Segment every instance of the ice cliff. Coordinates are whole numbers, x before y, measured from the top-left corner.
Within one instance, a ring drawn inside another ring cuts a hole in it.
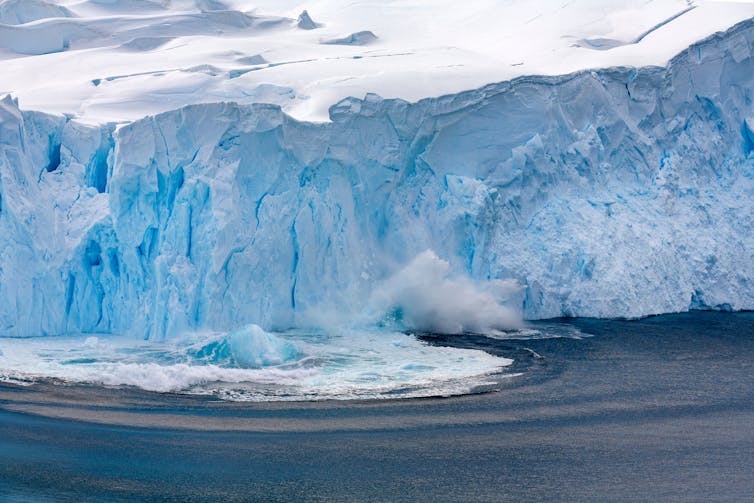
[[[517,302],[527,318],[566,316],[630,317],[698,308],[754,309],[754,58],[754,22],[748,21],[690,47],[664,67],[614,68],[555,77],[525,77],[463,93],[411,103],[372,96],[342,101],[330,109],[331,123],[299,123],[272,105],[207,104],[190,106],[118,127],[84,125],[63,117],[21,110],[9,96],[0,103],[0,333],[17,336],[87,332],[133,333],[155,338],[196,329],[226,330],[252,322],[271,329],[309,322],[312,310],[359,311],[380,282],[428,248],[450,263],[451,272],[481,281],[514,278],[524,287]]]

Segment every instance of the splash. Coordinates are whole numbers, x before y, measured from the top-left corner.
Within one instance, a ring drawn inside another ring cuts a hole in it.
[[[377,314],[378,318],[389,324],[395,322],[409,330],[450,334],[458,334],[467,332],[484,333],[517,328],[523,324],[521,314],[507,305],[521,289],[515,280],[494,280],[483,282],[473,280],[465,276],[453,276],[448,262],[439,258],[432,250],[426,250],[418,255],[406,266],[376,288],[371,299],[369,311]]]
[[[232,401],[279,401],[292,400],[401,398],[464,394],[495,381],[512,361],[477,350],[430,346],[412,336],[397,332],[356,330],[337,332],[290,331],[269,334],[254,325],[228,334],[196,334],[161,342],[140,340],[128,337],[104,335],[86,338],[79,336],[24,339],[0,338],[0,382],[19,384],[50,378],[71,382],[138,387],[149,391],[209,395]],[[259,339],[263,344],[252,344]]]
[[[269,332],[254,323],[229,332],[193,332],[158,341],[115,335],[51,337],[28,339],[0,338],[0,381],[21,382],[42,378],[109,385],[129,385],[152,391],[215,395],[224,399],[248,401],[414,397],[463,394],[488,384],[492,373],[498,375],[513,361],[478,350],[431,346],[407,332],[433,332],[446,334],[489,333],[521,326],[521,316],[505,303],[512,303],[520,287],[512,280],[479,282],[465,276],[452,275],[449,263],[428,249],[384,281],[377,282],[371,295],[334,316],[333,309],[318,308],[307,319],[313,328]]]

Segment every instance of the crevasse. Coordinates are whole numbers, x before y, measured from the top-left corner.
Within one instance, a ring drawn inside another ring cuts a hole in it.
[[[690,47],[664,67],[604,69],[557,77],[526,77],[459,94],[410,103],[373,96],[343,101],[330,108],[331,123],[299,123],[271,105],[210,104],[190,106],[124,125],[86,126],[62,117],[21,110],[9,96],[0,102],[0,334],[18,336],[87,332],[132,333],[154,339],[197,329],[227,330],[250,323],[274,329],[302,324],[313,309],[358,311],[377,283],[428,248],[450,263],[452,272],[479,280],[516,279],[523,288],[519,302],[526,318],[565,316],[631,317],[696,308],[754,309],[754,59],[754,22],[748,21]]]

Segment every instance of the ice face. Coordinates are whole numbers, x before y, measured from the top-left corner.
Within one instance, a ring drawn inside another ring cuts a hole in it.
[[[213,104],[190,106],[118,127],[89,127],[64,118],[20,110],[10,97],[0,103],[0,332],[23,336],[80,332],[128,333],[155,339],[199,329],[228,331],[254,322],[267,330],[301,325],[317,310],[361,312],[378,287],[428,249],[448,264],[448,277],[466,278],[473,286],[514,279],[523,289],[506,304],[531,319],[564,315],[629,317],[698,308],[754,309],[753,161],[751,157],[754,23],[747,22],[690,48],[664,68],[619,68],[554,77],[527,77],[465,93],[411,103],[372,96],[342,101],[331,109],[331,123],[314,124],[296,121],[270,105]],[[417,321],[432,313],[431,303],[408,317]],[[441,327],[467,326],[457,320],[442,320]]]

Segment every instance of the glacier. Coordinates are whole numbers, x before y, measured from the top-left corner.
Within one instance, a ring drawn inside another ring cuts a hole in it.
[[[124,124],[90,125],[65,116],[22,110],[9,95],[0,101],[0,335],[18,337],[83,333],[133,334],[155,340],[197,330],[227,331],[253,323],[269,331],[313,324],[318,311],[347,316],[364,311],[388,279],[428,249],[447,263],[448,273],[479,284],[508,281],[506,305],[529,319],[565,316],[634,317],[693,309],[754,309],[754,106],[754,22],[746,21],[691,46],[662,67],[619,67],[554,76],[526,76],[465,92],[412,102],[370,95],[342,100],[330,108],[330,122],[312,123],[295,120],[276,105],[223,103],[191,105]],[[416,295],[398,294],[394,303],[410,304]]]

